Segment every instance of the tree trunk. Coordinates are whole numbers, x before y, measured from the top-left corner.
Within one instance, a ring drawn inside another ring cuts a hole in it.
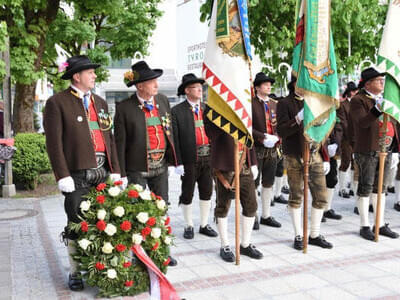
[[[13,110],[13,123],[14,133],[35,132],[34,128],[33,117],[33,107],[35,99],[35,95],[36,81],[28,85],[17,83],[15,87],[16,93]]]

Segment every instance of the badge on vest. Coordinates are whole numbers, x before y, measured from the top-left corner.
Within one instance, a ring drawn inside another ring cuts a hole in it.
[[[77,119],[78,122],[82,122],[83,121],[83,117],[82,116],[78,116]]]
[[[105,109],[101,109],[99,113],[98,114],[99,123],[105,126],[105,128],[101,128],[102,131],[105,131],[111,129],[112,125],[112,119],[110,115],[103,110]]]
[[[171,122],[169,113],[166,113],[165,116],[161,116],[161,124],[165,130],[167,135],[170,135],[170,126]]]

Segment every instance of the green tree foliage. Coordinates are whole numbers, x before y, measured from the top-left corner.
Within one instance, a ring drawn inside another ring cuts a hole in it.
[[[362,60],[369,59],[374,62],[380,41],[387,8],[387,5],[379,5],[377,0],[355,0],[349,1],[333,0],[331,16],[333,33],[338,69],[341,74],[349,74],[353,72]],[[276,69],[282,61],[291,64],[295,33],[295,14],[296,0],[249,0],[249,17],[251,36],[251,41],[255,49],[255,53],[259,55],[263,63]],[[201,22],[209,19],[213,0],[208,0],[201,8]],[[349,32],[351,36],[351,57],[347,56],[349,52],[348,42]]]
[[[55,43],[59,44],[71,55],[86,53],[93,61],[106,66],[109,62],[110,58],[117,59],[133,57],[136,52],[146,54],[149,38],[155,28],[157,19],[161,16],[161,12],[156,8],[160,0],[137,1],[133,0],[110,0],[106,1],[90,0],[65,0],[60,8],[60,0],[0,0],[0,21],[6,21],[10,38],[11,72],[16,91],[14,110],[14,131],[19,132],[34,132],[33,119],[33,106],[36,81],[47,73],[56,86],[61,88],[65,83],[60,80],[57,73]],[[107,80],[107,74],[105,69],[101,68],[97,73],[99,80]],[[66,6],[73,7],[72,11]],[[68,16],[71,11],[73,16]]]

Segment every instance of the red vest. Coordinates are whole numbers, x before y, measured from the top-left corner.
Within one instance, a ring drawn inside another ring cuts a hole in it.
[[[201,109],[199,108],[198,114],[195,113],[193,107],[190,108],[192,108],[195,126],[196,144],[197,146],[208,145],[209,143],[208,138],[205,132],[203,122]]]
[[[89,125],[91,136],[94,146],[94,151],[97,152],[104,152],[106,151],[104,139],[98,123],[98,118],[97,113],[92,100],[92,96],[90,97],[89,112],[88,110]]]
[[[164,133],[161,124],[161,120],[157,108],[155,104],[154,107],[151,112],[147,109],[143,107],[143,110],[145,114],[146,124],[147,129],[148,139],[147,149],[150,150],[161,149],[165,150],[166,146]]]

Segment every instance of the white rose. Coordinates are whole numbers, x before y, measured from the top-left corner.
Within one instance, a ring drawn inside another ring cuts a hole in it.
[[[125,213],[125,211],[123,207],[122,206],[118,206],[114,208],[113,213],[115,215],[119,217],[122,217]]]
[[[147,212],[141,212],[135,217],[139,220],[138,221],[144,224],[148,221],[149,217]]]
[[[82,201],[80,205],[81,210],[84,211],[88,211],[90,207],[90,201]]]
[[[114,186],[114,187],[109,188],[108,192],[110,196],[115,197],[119,195],[121,190],[118,186]]]
[[[117,277],[117,273],[115,269],[111,269],[107,270],[107,277],[111,279],[115,279]]]
[[[170,244],[172,240],[169,236],[166,236],[164,239],[164,241],[166,245],[170,245]]]
[[[104,209],[101,209],[97,211],[97,218],[100,220],[104,220],[107,213],[106,212]]]
[[[151,236],[154,238],[159,238],[161,235],[161,229],[156,227],[154,228],[153,228],[151,232]]]
[[[149,190],[145,190],[141,192],[140,191],[139,196],[144,200],[151,200],[151,192]]]
[[[107,225],[104,231],[107,235],[112,236],[116,233],[117,229],[116,226],[115,226],[112,224],[107,224]]]
[[[86,239],[81,239],[83,240],[79,240],[78,243],[80,247],[84,250],[88,249],[87,248],[92,242]]]
[[[163,200],[157,200],[156,203],[157,208],[161,210],[164,210],[166,206],[166,202]]]
[[[112,253],[112,252],[114,248],[110,242],[106,242],[106,244],[105,242],[102,248],[102,252],[106,254],[108,254]]]
[[[141,192],[143,191],[143,189],[142,185],[138,184],[134,184],[133,186],[136,191]]]
[[[143,240],[143,239],[142,235],[138,234],[133,234],[132,237],[132,242],[136,245],[140,245]]]

